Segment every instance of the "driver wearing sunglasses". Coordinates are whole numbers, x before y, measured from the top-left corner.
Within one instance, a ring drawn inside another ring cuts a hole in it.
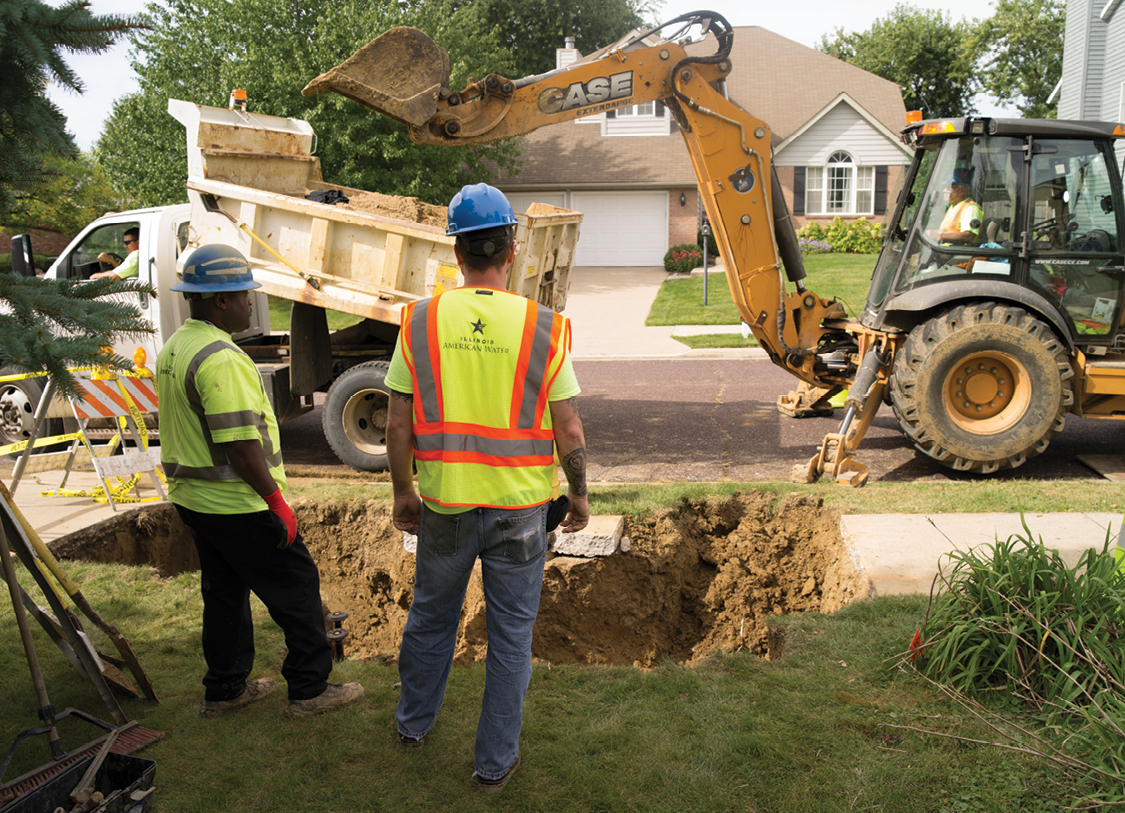
[[[109,266],[109,270],[101,271],[90,276],[90,280],[114,276],[122,279],[137,278],[139,271],[139,228],[130,228],[123,234],[123,245],[127,255],[124,261],[117,259],[115,255],[104,252],[98,255],[98,261]]]

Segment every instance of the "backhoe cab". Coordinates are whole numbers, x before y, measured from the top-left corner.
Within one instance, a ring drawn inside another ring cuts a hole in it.
[[[916,448],[952,469],[985,473],[1016,467],[1045,448],[1070,411],[1092,417],[1125,417],[1125,332],[1122,326],[1122,193],[1112,144],[1125,130],[1103,123],[986,119],[927,121],[907,126],[902,139],[916,149],[859,319],[848,319],[840,303],[805,290],[803,259],[773,166],[769,126],[728,100],[718,88],[731,69],[732,28],[719,14],[699,12],[678,17],[592,59],[546,74],[515,80],[491,74],[456,93],[449,89],[449,57],[415,28],[392,29],[304,88],[305,95],[332,89],[403,123],[417,143],[453,145],[484,143],[619,107],[661,99],[675,117],[688,150],[736,308],[772,361],[800,379],[799,389],[779,399],[779,408],[789,415],[832,414],[828,398],[847,389],[843,421],[794,477],[810,481],[826,473],[849,485],[863,485],[868,473],[853,455],[880,406],[887,401]],[[717,50],[703,57],[685,50],[696,35],[710,35]]]
[[[1122,126],[1107,123],[969,118],[920,122],[904,129],[903,140],[917,149],[872,278],[859,331],[886,335],[895,351],[882,373],[887,381],[885,394],[902,428],[919,450],[952,469],[986,474],[1019,466],[1042,451],[1062,428],[1068,411],[1089,417],[1125,416],[1125,331],[1121,330],[1124,275],[1122,245],[1124,204],[1113,140],[1125,135]]]

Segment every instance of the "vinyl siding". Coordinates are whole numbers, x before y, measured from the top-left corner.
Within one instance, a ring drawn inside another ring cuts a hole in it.
[[[903,153],[895,144],[891,143],[849,106],[841,104],[830,111],[797,139],[776,155],[775,160],[778,166],[824,166],[832,152],[841,150],[851,155],[854,162],[860,166],[902,164],[906,162]]]

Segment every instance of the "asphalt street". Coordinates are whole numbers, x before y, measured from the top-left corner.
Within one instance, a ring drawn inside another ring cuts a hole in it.
[[[699,359],[611,360],[577,359],[574,366],[583,390],[578,402],[586,433],[590,479],[603,482],[709,481],[718,480],[755,481],[787,480],[796,464],[806,463],[816,452],[825,434],[838,430],[838,418],[792,419],[776,411],[776,398],[792,389],[795,379],[765,359]],[[1013,472],[993,474],[990,479],[1101,479],[1100,475],[1077,459],[1080,454],[1109,454],[1125,446],[1125,423],[1114,421],[1096,421],[1069,416],[1065,428],[1044,453]],[[882,407],[860,448],[859,460],[868,467],[871,481],[951,481],[979,479],[942,467],[916,451],[901,432],[890,408]],[[323,438],[320,408],[282,427],[282,444],[288,469],[314,467],[321,473],[350,478],[357,474],[338,462]]]

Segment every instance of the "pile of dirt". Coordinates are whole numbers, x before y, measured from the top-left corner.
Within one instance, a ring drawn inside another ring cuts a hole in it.
[[[342,208],[365,212],[404,221],[432,226],[443,229],[447,229],[447,208],[426,204],[415,197],[405,197],[391,196],[370,192],[350,193],[348,204],[339,204]]]
[[[555,663],[586,663],[652,666],[668,658],[691,664],[718,650],[766,652],[766,621],[770,615],[805,612],[832,612],[866,596],[868,589],[839,535],[839,516],[813,497],[790,495],[773,511],[770,493],[751,492],[720,500],[688,501],[640,520],[625,521],[630,548],[596,560],[558,556],[548,560],[532,652],[536,658]],[[350,657],[389,659],[396,654],[412,597],[414,560],[390,522],[390,502],[375,500],[366,502],[294,502],[305,541],[320,568],[326,610],[348,612],[346,651]],[[182,563],[195,556],[192,544],[170,505],[127,513],[53,545],[58,556],[154,565],[167,577],[170,562]],[[483,659],[486,651],[485,610],[478,568],[471,580],[459,629],[456,660],[463,664]]]

